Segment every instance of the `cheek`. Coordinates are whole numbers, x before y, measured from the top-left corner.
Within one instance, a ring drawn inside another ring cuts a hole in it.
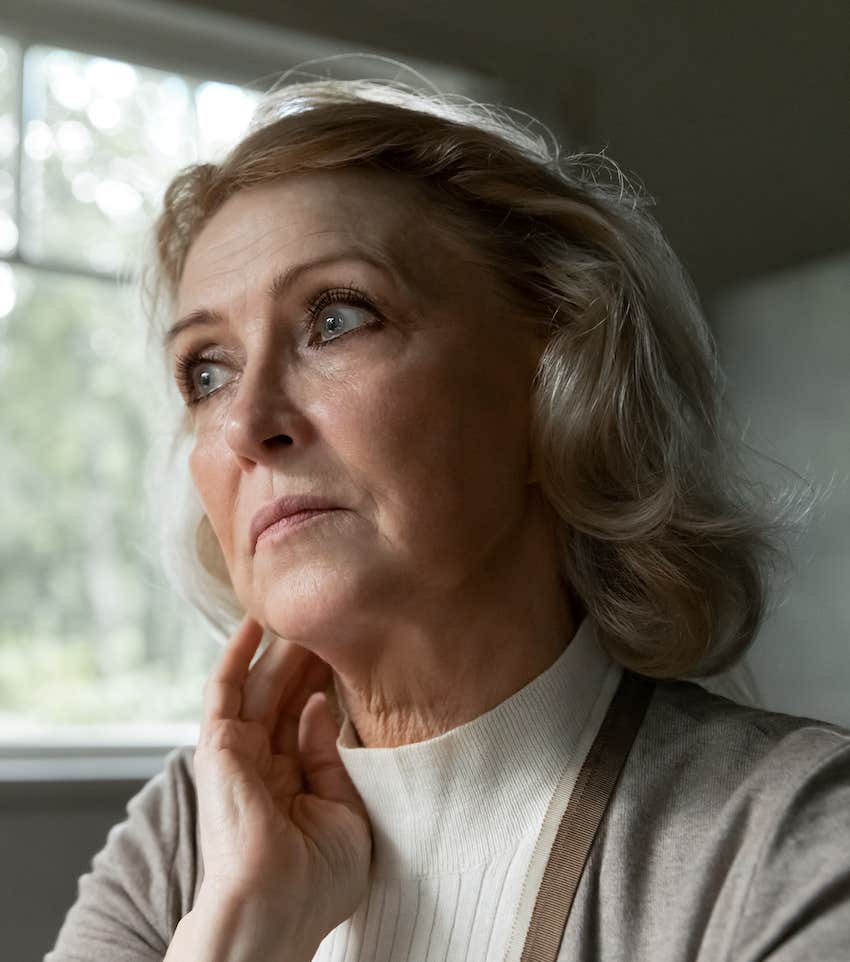
[[[196,441],[191,451],[188,459],[190,474],[202,501],[206,505],[207,501],[205,493],[212,488],[212,483],[214,479],[214,463],[203,446]]]
[[[357,390],[323,413],[322,419],[333,438],[331,443],[349,471],[357,472],[356,483],[373,494],[381,511],[410,520],[434,518],[436,511],[445,517],[455,517],[472,503],[482,505],[493,498],[511,497],[512,489],[524,478],[526,433],[525,404],[516,383],[509,383],[488,365],[454,364],[444,356],[431,363],[420,363],[370,376]]]
[[[192,479],[206,513],[223,549],[227,549],[227,533],[230,529],[228,522],[230,512],[229,505],[231,501],[227,476],[227,461],[209,445],[199,440],[195,444],[188,458],[189,468]]]

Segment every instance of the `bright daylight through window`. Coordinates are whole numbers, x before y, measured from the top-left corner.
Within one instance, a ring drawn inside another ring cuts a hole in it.
[[[154,216],[167,180],[185,163],[213,156],[241,135],[258,95],[249,90],[44,46],[21,47],[12,37],[0,38],[0,482],[0,743],[13,744],[80,729],[96,736],[170,723],[195,723],[199,710],[203,681],[218,652],[192,611],[168,589],[156,555],[151,522],[144,512],[143,467],[153,426],[149,402],[149,373],[144,366],[144,334],[127,285],[144,231]]]

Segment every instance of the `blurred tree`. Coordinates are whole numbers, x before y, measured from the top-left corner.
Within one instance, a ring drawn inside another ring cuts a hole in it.
[[[15,150],[20,123],[16,80],[19,52],[12,41],[0,38],[0,532],[0,740],[27,724],[196,721],[203,680],[217,652],[195,616],[167,586],[157,560],[143,493],[143,469],[156,425],[141,324],[114,272],[133,274],[143,232],[154,216],[166,183],[181,165],[224,148],[240,135],[258,95],[228,85],[207,83],[74,52],[34,46],[24,53],[25,118],[20,177],[23,223],[15,225]]]
[[[19,100],[18,81],[19,49],[14,43],[0,36],[0,256],[15,251],[18,239],[18,230],[15,221],[15,162],[19,131],[15,108]],[[0,304],[0,316],[4,313]]]

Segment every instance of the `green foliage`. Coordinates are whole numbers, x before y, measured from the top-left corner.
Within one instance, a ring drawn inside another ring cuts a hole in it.
[[[167,182],[180,166],[237,136],[257,95],[71,51],[34,47],[23,54],[30,119],[24,134],[20,249],[31,268],[0,261],[0,730],[28,720],[46,724],[197,720],[203,681],[218,653],[197,619],[163,582],[143,494],[143,470],[155,425],[142,328],[111,271],[131,261]],[[13,157],[19,130],[16,45],[0,37],[0,254],[15,248]],[[91,278],[65,273],[50,264],[92,272]]]
[[[120,331],[120,293],[108,283],[7,267],[17,304],[5,320],[5,362],[0,391],[3,416],[0,431],[0,510],[3,534],[0,549],[0,712],[45,721],[191,720],[199,705],[202,683],[216,653],[165,586],[154,561],[153,525],[144,505],[141,468],[149,448],[148,383],[141,332]]]

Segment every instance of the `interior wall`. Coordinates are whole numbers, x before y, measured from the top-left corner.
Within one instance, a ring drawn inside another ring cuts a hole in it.
[[[141,780],[65,783],[7,783],[0,785],[0,932],[2,936],[0,955],[5,962],[40,962],[54,943],[65,914],[77,897],[77,881],[80,875],[89,870],[93,856],[104,846],[109,829],[126,817],[125,803],[144,785]]]
[[[398,57],[415,56],[463,66],[505,81],[513,105],[536,113],[569,136],[568,147],[605,151],[642,182],[657,201],[659,220],[703,293],[719,291],[742,280],[841,250],[850,242],[845,206],[835,200],[850,195],[850,127],[847,115],[850,26],[845,5],[837,0],[759,0],[682,3],[677,0],[597,0],[593,3],[545,0],[522,4],[507,0],[435,0],[423,5],[401,0],[311,0],[179,0],[184,7],[231,13],[397,52]]]
[[[738,411],[747,443],[821,487],[824,495],[811,519],[809,529],[792,550],[796,569],[781,592],[782,602],[760,633],[748,657],[767,708],[833,721],[850,727],[850,494],[850,251],[844,254],[803,265],[741,285],[714,299],[710,312],[728,382],[728,394]],[[795,479],[787,471],[763,461],[756,463],[759,477],[773,483]]]

